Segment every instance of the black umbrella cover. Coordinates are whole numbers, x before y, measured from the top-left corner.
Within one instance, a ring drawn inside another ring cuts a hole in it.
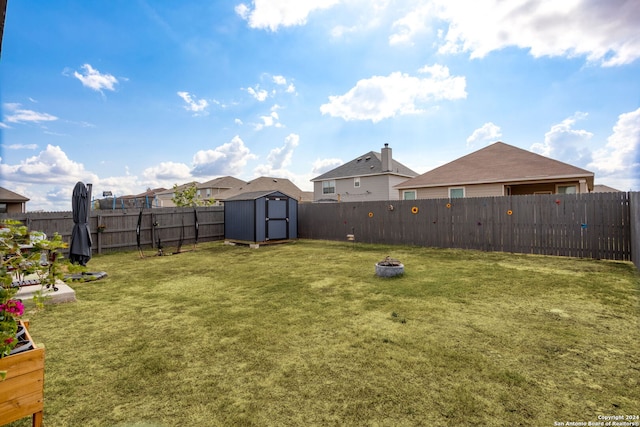
[[[74,226],[72,231],[69,256],[70,262],[84,266],[91,259],[91,251],[92,241],[88,223],[90,202],[87,188],[82,182],[78,182],[74,188],[72,198],[72,206]]]

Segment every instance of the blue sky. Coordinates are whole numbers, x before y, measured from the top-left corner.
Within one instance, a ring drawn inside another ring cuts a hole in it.
[[[28,210],[71,210],[71,193],[77,180],[93,184],[94,196],[110,190],[117,195],[137,194],[154,188],[230,175],[247,180],[259,176],[287,177],[304,190],[312,190],[310,179],[389,142],[394,158],[421,174],[498,140],[595,172],[595,182],[626,191],[640,191],[640,6],[636,0],[501,1],[497,0],[353,0],[157,1],[9,0],[0,63],[2,118],[1,122],[0,185],[30,198]]]

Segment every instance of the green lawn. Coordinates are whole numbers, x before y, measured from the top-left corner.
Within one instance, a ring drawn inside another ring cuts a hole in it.
[[[554,422],[598,421],[598,415],[638,415],[640,398],[639,273],[630,263],[452,250],[303,240],[253,249],[214,242],[199,245],[196,251],[173,256],[139,258],[135,251],[94,257],[89,264],[90,271],[106,271],[109,277],[95,282],[73,284],[79,301],[29,313],[32,336],[46,345],[45,420],[46,426],[264,426],[301,425],[413,426],[494,425],[554,426]],[[404,262],[407,274],[398,278],[376,278],[373,264],[389,255]],[[11,426],[30,426],[27,418]]]

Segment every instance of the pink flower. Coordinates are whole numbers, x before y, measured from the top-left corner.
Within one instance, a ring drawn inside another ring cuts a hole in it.
[[[11,337],[4,339],[4,343],[7,345],[11,344],[13,342],[14,338]]]
[[[0,310],[18,317],[23,315],[24,311],[24,306],[21,301],[17,300],[9,300],[4,304],[0,304]]]

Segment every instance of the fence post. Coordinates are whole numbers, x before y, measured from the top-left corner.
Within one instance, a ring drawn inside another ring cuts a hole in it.
[[[640,271],[640,192],[630,192],[629,195],[630,223],[630,240],[631,260]]]

